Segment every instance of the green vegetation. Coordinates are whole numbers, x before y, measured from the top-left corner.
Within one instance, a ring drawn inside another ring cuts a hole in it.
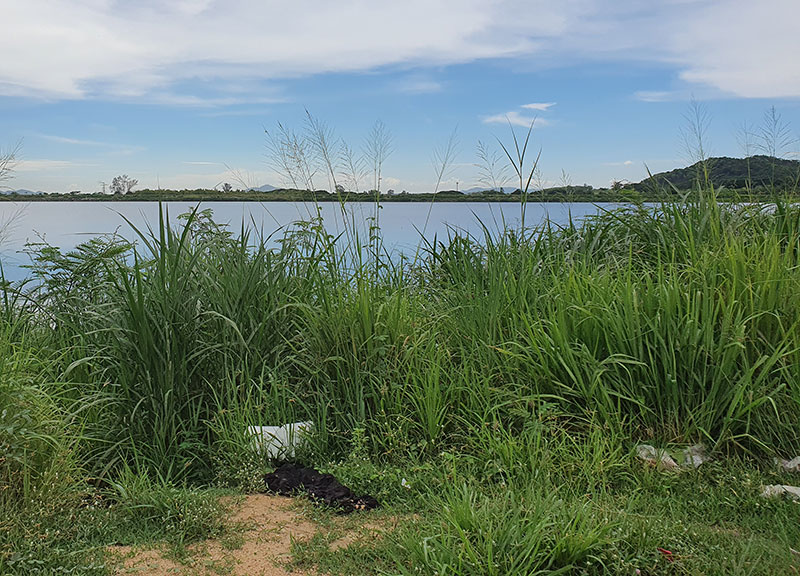
[[[800,182],[800,161],[761,155],[755,155],[745,158],[716,157],[697,162],[691,166],[654,175],[632,186],[637,190],[646,193],[653,190],[661,190],[671,187],[680,191],[692,190],[699,176],[704,180],[704,170],[708,170],[708,179],[719,189],[723,188],[744,193],[755,193],[763,196],[773,194],[775,190],[796,191]]]
[[[37,195],[0,194],[0,201],[188,201],[285,202],[424,202],[568,202],[572,201],[601,202],[644,201],[651,202],[672,201],[696,193],[696,181],[707,181],[716,187],[716,198],[726,200],[768,200],[779,190],[785,195],[796,196],[800,182],[800,161],[761,155],[755,155],[745,158],[714,157],[697,162],[690,166],[656,174],[636,183],[617,183],[610,188],[597,188],[587,185],[580,186],[566,185],[535,190],[531,189],[526,193],[513,186],[466,194],[455,190],[444,190],[434,193],[403,193],[389,194],[375,192],[330,192],[323,190],[278,189],[269,191],[251,190],[157,190],[145,189],[110,195],[77,193]],[[524,188],[526,183],[523,178],[520,185]]]
[[[349,192],[342,194],[318,190],[279,189],[265,192],[256,190],[223,192],[218,190],[199,189],[195,190],[156,190],[144,189],[117,195],[71,193],[67,194],[0,194],[0,201],[28,202],[33,201],[91,201],[114,202],[145,201],[286,202],[377,202],[463,202],[521,202],[523,194],[511,188],[504,192],[493,190],[467,194],[454,190],[446,190],[434,193],[415,193],[379,194],[375,192]],[[637,199],[644,196],[631,190],[616,191],[605,189],[595,189],[590,186],[565,186],[528,193],[527,198],[532,201],[562,202],[575,201],[614,202],[630,199],[634,194]],[[654,196],[647,199],[658,199]]]
[[[650,208],[637,204],[570,225],[437,238],[407,260],[385,255],[378,229],[355,226],[336,239],[316,219],[289,230],[274,251],[247,226],[234,236],[215,224],[209,211],[195,210],[173,229],[165,216],[133,244],[114,236],[91,239],[67,254],[47,245],[34,246],[30,280],[19,284],[1,283],[0,340],[0,574],[104,573],[105,545],[164,539],[180,553],[191,541],[222,533],[217,488],[255,489],[270,464],[250,449],[245,426],[313,420],[318,431],[298,459],[333,472],[357,491],[374,493],[399,521],[399,528],[381,540],[332,552],[320,539],[296,543],[294,564],[345,573],[432,574],[783,574],[799,569],[800,527],[796,502],[761,499],[760,485],[798,482],[772,465],[772,457],[800,454],[800,207],[781,199],[768,206],[720,204],[708,185],[688,200]],[[715,459],[696,470],[665,472],[648,467],[633,455],[640,441],[671,448],[703,441]]]

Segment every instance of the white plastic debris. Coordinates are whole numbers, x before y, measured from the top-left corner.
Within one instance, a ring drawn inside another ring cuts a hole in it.
[[[688,448],[683,451],[683,462],[684,466],[690,466],[696,469],[706,462],[711,458],[707,455],[705,447],[701,442]]]
[[[663,450],[659,450],[650,445],[645,444],[641,444],[636,447],[637,457],[646,462],[660,469],[667,470],[675,470],[680,468],[672,457]]]
[[[247,431],[251,439],[252,446],[260,453],[264,453],[271,459],[293,457],[295,452],[295,448],[304,443],[306,436],[313,432],[313,423],[309,421],[292,423],[281,426],[249,426]]]
[[[767,485],[762,488],[761,496],[767,498],[776,497],[785,495],[794,500],[800,500],[800,487],[798,487],[787,485]]]
[[[781,458],[775,458],[775,462],[777,466],[785,471],[792,472],[800,472],[800,455],[790,460],[786,460]]]

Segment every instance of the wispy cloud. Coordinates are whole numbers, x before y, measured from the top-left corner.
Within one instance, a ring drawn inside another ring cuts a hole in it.
[[[534,117],[524,116],[516,111],[511,111],[506,113],[489,116],[483,119],[483,123],[490,124],[494,123],[503,124],[510,124],[518,126],[529,127],[533,122],[542,123]]]
[[[750,2],[746,0],[728,0],[721,2],[704,2],[686,22],[686,26],[678,27],[673,36],[675,56],[682,63],[680,77],[687,82],[710,86],[740,97],[751,98],[786,98],[800,96],[800,68],[794,55],[800,52],[800,36],[796,31],[798,8],[797,0],[769,0],[763,3]],[[725,26],[719,26],[719,22],[726,22]]]
[[[492,115],[483,118],[483,123],[490,124],[496,123],[503,124],[509,124],[528,128],[532,125],[540,127],[550,125],[552,122],[537,115],[524,114],[517,110],[513,110],[504,113]],[[551,102],[547,103],[534,103],[521,105],[520,109],[546,112],[556,103]]]
[[[74,146],[96,148],[102,150],[105,154],[115,156],[129,156],[145,150],[143,146],[83,139],[62,136],[49,134],[35,134],[36,137],[49,141],[70,146]]]
[[[67,160],[41,159],[22,160],[16,167],[14,171],[21,172],[36,172],[60,170],[64,170],[69,168],[97,166],[96,164],[75,162]]]
[[[104,1],[51,3],[47,0],[26,0],[4,8],[3,20],[15,23],[0,36],[0,51],[17,55],[0,63],[0,92],[25,92],[58,99],[101,98],[149,100],[176,106],[231,105],[223,96],[208,98],[172,89],[196,82],[219,87],[248,78],[258,79],[242,99],[250,103],[267,80],[336,72],[365,72],[388,66],[446,65],[529,53],[535,45],[528,36],[549,36],[563,26],[562,9],[540,6],[524,30],[506,33],[495,7],[480,0],[408,0],[398,3],[311,0],[295,4],[269,0],[260,3],[207,0],[201,10],[182,10],[174,3],[117,3]],[[271,42],[263,42],[264,31],[269,30]],[[135,37],[129,33],[133,25],[137,31]]]
[[[264,108],[230,108],[226,109],[218,109],[210,111],[205,111],[198,114],[198,116],[207,118],[228,117],[264,116],[268,115],[269,111]]]
[[[386,190],[393,189],[397,189],[404,182],[400,179],[392,176],[387,176],[382,179],[382,184]]]
[[[623,160],[625,161],[611,162],[606,162],[601,164],[604,166],[614,167],[627,166],[631,166],[635,164],[635,162],[631,160]]]
[[[282,97],[277,97],[271,98],[267,97],[245,96],[202,96],[187,94],[166,92],[162,93],[147,94],[146,98],[150,103],[159,105],[175,107],[196,108],[202,109],[206,108],[210,109],[244,105],[248,104],[252,105],[257,104],[268,105],[286,103],[289,99]],[[135,100],[139,99],[142,95],[136,95],[132,98]]]
[[[444,87],[442,83],[432,78],[422,75],[412,75],[403,77],[390,83],[390,89],[400,92],[411,94],[427,94],[441,92]]]
[[[534,103],[526,104],[521,106],[522,108],[527,109],[541,111],[546,111],[557,103],[553,102],[548,102],[546,103]]]
[[[91,140],[79,139],[55,135],[43,134],[38,134],[39,137],[46,140],[63,144],[82,146],[99,147],[109,147],[116,146],[109,143]]]
[[[637,101],[650,102],[656,103],[661,102],[666,102],[685,99],[686,95],[680,92],[674,91],[647,91],[644,90],[640,91],[636,91],[633,96]]]
[[[368,72],[391,66],[419,69],[493,59],[521,59],[531,62],[546,55],[550,65],[633,60],[671,67],[682,81],[693,86],[707,86],[743,98],[800,97],[800,69],[792,55],[800,53],[800,35],[796,34],[797,0],[678,0],[650,3],[644,11],[640,0],[566,0],[559,2],[520,0],[412,0],[381,2],[308,0],[294,4],[278,1],[181,0],[177,2],[139,2],[28,0],[3,4],[3,20],[15,23],[0,34],[0,53],[15,55],[0,62],[0,94],[57,99],[102,98],[148,100],[168,106],[223,107],[233,104],[223,93],[225,85],[254,80],[237,101],[251,103],[265,83],[276,79],[331,73]],[[204,93],[190,87],[194,82],[204,85]],[[418,85],[430,91],[436,82]],[[269,32],[271,42],[263,42],[265,29]],[[208,86],[220,88],[208,97]]]
[[[198,166],[224,166],[224,163],[207,161],[183,161],[182,164]]]

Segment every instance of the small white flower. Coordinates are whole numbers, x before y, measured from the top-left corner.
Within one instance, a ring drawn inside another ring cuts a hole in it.
[[[405,488],[410,489],[411,486],[410,485],[405,478],[402,478],[401,481],[401,486]]]

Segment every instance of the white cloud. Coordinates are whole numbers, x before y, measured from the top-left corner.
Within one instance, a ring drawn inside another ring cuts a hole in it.
[[[35,172],[59,170],[64,170],[70,168],[96,166],[93,164],[80,163],[66,160],[42,159],[32,159],[30,160],[22,160],[15,168],[15,172]]]
[[[52,142],[69,146],[89,147],[94,148],[103,149],[105,154],[117,156],[129,156],[146,149],[144,147],[124,144],[76,138],[47,134],[33,134],[37,137]]]
[[[542,1],[532,27],[499,37],[507,29],[497,21],[496,6],[479,0],[408,0],[402,3],[365,2],[361,0],[288,2],[271,0],[255,3],[244,0],[183,1],[170,7],[158,2],[123,3],[100,0],[66,1],[28,0],[3,6],[3,21],[9,24],[0,36],[0,51],[16,56],[0,61],[0,89],[4,93],[26,94],[46,98],[81,98],[96,95],[118,98],[141,98],[155,93],[170,94],[169,87],[192,78],[212,82],[251,78],[268,79],[329,72],[363,71],[394,64],[446,64],[529,53],[532,43],[528,35],[549,35],[564,25],[560,13]],[[196,104],[190,97],[185,101],[177,95],[175,105]]]
[[[534,103],[526,104],[521,106],[522,108],[540,111],[546,111],[557,103],[553,102],[549,102],[547,103]]]
[[[97,147],[104,147],[111,146],[110,144],[103,142],[65,137],[55,135],[43,134],[39,134],[38,136],[46,140],[63,144]]]
[[[198,114],[201,117],[210,118],[229,117],[264,116],[268,114],[267,110],[263,108],[233,108],[229,109],[219,109]]]
[[[198,96],[189,94],[185,94],[165,92],[147,94],[148,101],[154,104],[169,106],[193,108],[212,108],[234,106],[245,104],[269,104],[284,103],[288,101],[285,97],[268,98],[258,97],[253,96],[249,97],[244,96],[238,97],[218,97]],[[141,96],[134,95],[133,100]]]
[[[651,91],[641,90],[634,93],[634,98],[644,102],[666,102],[678,99],[678,92],[662,91]]]
[[[404,181],[398,178],[390,176],[382,178],[382,188],[385,190],[394,189],[399,192],[399,187]]]
[[[111,0],[29,0],[4,3],[0,53],[14,56],[0,59],[0,94],[54,99],[101,98],[148,100],[174,106],[221,107],[251,102],[262,93],[265,81],[331,72],[364,72],[392,66],[407,68],[465,63],[480,59],[521,58],[533,63],[546,60],[548,65],[581,61],[635,60],[675,68],[682,81],[694,86],[706,86],[739,97],[800,97],[800,35],[796,34],[797,0],[674,0],[643,4],[640,0],[490,0],[407,0],[393,3],[358,0],[286,2],[282,0],[195,0],[122,2]],[[225,94],[225,85],[251,84],[239,95]],[[435,80],[417,81],[418,91],[436,90]],[[550,103],[533,103],[528,109],[544,111]],[[204,92],[188,87],[193,80],[203,83]]]
[[[677,68],[678,77],[689,86],[677,91],[640,93],[638,98],[653,101],[687,98],[689,94],[707,91],[714,96],[730,96],[746,98],[788,98],[800,96],[800,62],[795,56],[800,50],[800,36],[796,32],[797,17],[800,13],[797,0],[672,0],[644,5],[633,0],[609,4],[609,12],[593,25],[588,25],[580,32],[569,38],[578,38],[578,52],[595,59],[630,59]],[[597,1],[595,7],[605,3]]]
[[[549,126],[551,122],[538,116],[531,116],[522,114],[518,111],[514,110],[505,113],[488,116],[483,118],[483,123],[490,124],[494,123],[519,126],[530,128],[532,124],[536,127]],[[545,107],[542,108],[535,108],[535,110],[545,110],[555,103],[547,105],[536,105]],[[530,108],[534,105],[522,105],[521,108]]]
[[[796,56],[800,51],[800,37],[797,33],[797,24],[800,8],[796,0],[769,0],[757,2],[738,0],[706,4],[688,19],[685,27],[679,28],[674,37],[674,49],[684,68],[680,77],[690,82],[706,84],[740,97],[763,98],[796,97],[800,95],[800,61]]]
[[[484,118],[482,122],[489,124],[493,123],[508,124],[519,126],[528,127],[535,121],[535,117],[527,117],[522,115],[516,111],[511,111],[506,113],[489,116]]]

